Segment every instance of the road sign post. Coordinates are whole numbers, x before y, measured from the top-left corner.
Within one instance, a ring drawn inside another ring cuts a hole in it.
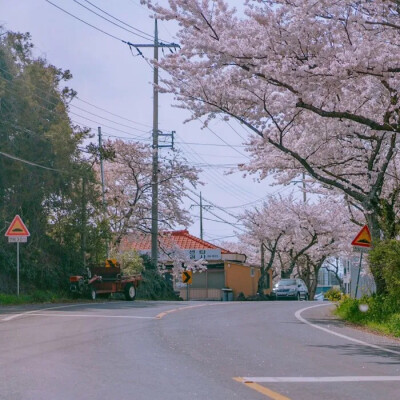
[[[8,243],[17,243],[17,296],[19,296],[20,290],[20,254],[19,243],[27,243],[27,238],[30,234],[27,228],[23,222],[19,215],[16,215],[10,225],[5,234],[6,237],[8,237]]]
[[[356,247],[355,248],[360,248],[360,256],[359,267],[357,276],[357,280],[355,292],[355,298],[357,298],[359,283],[360,275],[362,264],[363,253],[369,249],[371,247],[372,241],[371,235],[369,229],[367,225],[365,225],[360,231],[352,242],[351,245]]]
[[[189,270],[185,270],[182,274],[182,282],[185,283],[186,283],[186,291],[187,297],[186,299],[188,302],[189,298],[189,285],[193,284],[192,283],[192,278],[193,272]]]

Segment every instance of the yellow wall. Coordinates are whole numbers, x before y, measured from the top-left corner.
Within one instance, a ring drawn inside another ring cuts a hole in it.
[[[238,263],[227,261],[226,260],[224,264],[225,278],[225,286],[230,288],[233,290],[235,299],[242,292],[246,297],[251,296],[255,296],[257,293],[258,283],[261,273],[258,267],[252,267]],[[265,290],[265,294],[270,294],[271,289]],[[251,276],[251,272],[252,268],[254,268],[254,276]],[[272,284],[272,276],[270,276],[270,284]]]
[[[257,291],[258,280],[260,276],[260,268],[254,268],[254,277],[251,277],[251,267],[236,263],[232,262],[226,261],[224,265],[225,275],[225,286],[230,288],[233,290],[235,299],[241,292],[247,297],[256,295]]]

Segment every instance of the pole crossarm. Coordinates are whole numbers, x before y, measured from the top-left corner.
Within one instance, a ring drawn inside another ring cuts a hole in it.
[[[158,148],[169,148],[174,149],[174,136],[176,132],[174,131],[173,131],[170,133],[161,133],[159,130],[158,135],[160,137],[172,138],[171,139],[171,143],[169,144],[160,144],[159,143]]]
[[[126,44],[131,47],[138,48],[152,48],[156,47],[163,48],[179,48],[181,47],[177,44],[173,43],[169,44],[164,44],[166,43],[159,42],[156,44],[134,44],[130,42],[124,41],[122,41]]]

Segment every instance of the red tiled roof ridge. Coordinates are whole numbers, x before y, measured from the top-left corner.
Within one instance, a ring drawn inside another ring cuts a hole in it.
[[[190,234],[188,230],[184,229],[185,230],[171,231],[166,231],[160,232],[161,240],[163,236],[167,239],[168,238],[172,239],[178,247],[180,247],[183,249],[189,249],[192,247],[186,247],[184,242],[181,241],[185,240],[192,241],[199,245],[199,249],[203,248],[214,249],[221,249],[221,254],[228,254],[232,253],[232,252]],[[122,241],[127,245],[130,241],[132,245],[135,242],[137,246],[141,242],[141,246],[143,250],[143,239],[150,239],[150,234],[143,233],[135,234],[131,233],[124,237]],[[149,246],[148,240],[145,240],[146,244],[146,250]],[[129,240],[129,236],[133,240]],[[140,239],[136,241],[135,239]]]
[[[187,229],[183,231],[175,231],[177,232],[172,234],[173,236],[177,236],[181,233],[180,232],[184,233],[184,235],[188,237],[192,240],[209,248],[216,249],[221,249],[221,252],[224,253],[230,253],[229,251],[221,247],[215,245],[199,238],[190,234]]]

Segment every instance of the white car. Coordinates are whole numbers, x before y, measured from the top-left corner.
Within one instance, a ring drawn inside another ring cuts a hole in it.
[[[319,301],[324,301],[324,295],[321,291],[321,293],[317,294],[314,296],[314,300]]]

